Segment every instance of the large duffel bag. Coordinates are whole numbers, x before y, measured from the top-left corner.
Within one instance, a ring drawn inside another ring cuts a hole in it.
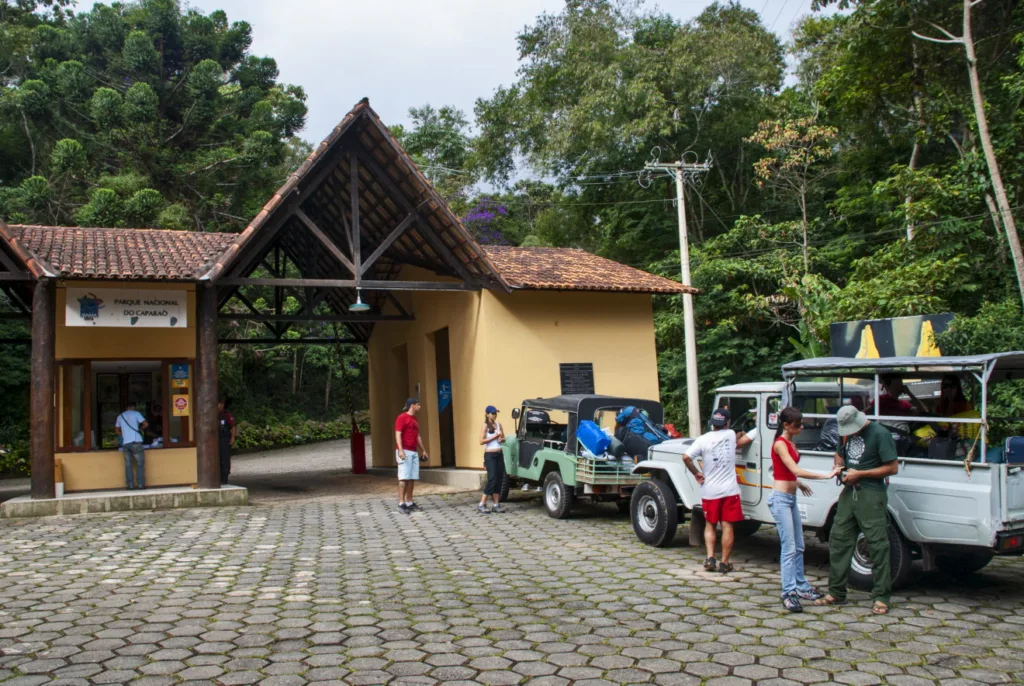
[[[627,455],[644,457],[651,446],[656,445],[669,439],[668,435],[654,424],[652,420],[639,409],[633,406],[626,406],[616,416],[617,425],[616,436],[623,444]]]

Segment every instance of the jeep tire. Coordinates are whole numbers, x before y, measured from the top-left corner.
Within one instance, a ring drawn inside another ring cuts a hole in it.
[[[756,520],[742,520],[744,521],[734,523],[733,526],[734,533],[737,538],[744,538],[754,535],[759,529],[761,525],[761,522]]]
[[[673,542],[678,524],[678,509],[674,492],[667,483],[653,479],[641,483],[634,489],[631,500],[631,518],[634,531],[639,539],[646,544],[657,547],[665,547]]]
[[[554,470],[548,474],[544,481],[544,488],[543,497],[545,509],[550,517],[558,519],[568,518],[574,498],[573,490],[565,485],[559,472]]]
[[[913,570],[911,549],[908,542],[890,520],[887,526],[890,550],[890,570],[893,589],[898,589],[906,585],[911,578]],[[872,587],[871,563],[866,551],[866,542],[861,532],[856,539],[854,554],[851,564],[849,580],[851,585],[861,590],[870,591]]]
[[[500,502],[506,502],[508,499],[511,487],[511,480],[507,472],[503,474],[500,486]]]

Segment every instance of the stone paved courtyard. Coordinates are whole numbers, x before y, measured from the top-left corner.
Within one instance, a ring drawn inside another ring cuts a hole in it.
[[[637,542],[627,519],[610,507],[582,509],[572,521],[556,521],[545,516],[536,497],[517,493],[506,515],[481,516],[472,512],[473,494],[424,497],[424,513],[403,517],[388,499],[280,502],[252,507],[0,522],[0,680],[7,684],[201,683],[285,685],[319,681],[354,684],[558,684],[655,683],[659,684],[838,683],[856,684],[995,683],[1024,681],[1024,560],[999,560],[965,584],[929,575],[895,598],[897,606],[889,617],[871,617],[864,594],[842,610],[815,608],[800,616],[782,613],[777,600],[776,541],[771,528],[740,544],[736,572],[726,577],[700,570],[701,553],[688,548],[652,549]],[[825,548],[814,542],[807,557],[811,576],[824,572]]]

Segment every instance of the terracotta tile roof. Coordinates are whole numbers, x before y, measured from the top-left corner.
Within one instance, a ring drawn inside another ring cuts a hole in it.
[[[146,229],[119,229],[9,225],[8,232],[53,274],[60,277],[110,279],[196,280],[230,244],[237,234],[209,233]]]
[[[37,261],[41,273],[67,278],[85,278],[127,280],[144,279],[196,281],[229,249],[238,234],[209,233],[147,229],[120,229],[10,225],[5,228],[10,239],[25,250],[27,259]],[[578,249],[482,246],[489,260],[506,283],[515,289],[579,291],[611,291],[662,294],[682,293],[685,289],[680,283],[639,270]]]
[[[682,293],[687,291],[681,283],[645,272],[578,249],[562,248],[484,246],[486,253],[501,275],[509,285],[517,289],[592,291],[612,291],[663,294]],[[699,289],[689,289],[693,293],[698,293]]]

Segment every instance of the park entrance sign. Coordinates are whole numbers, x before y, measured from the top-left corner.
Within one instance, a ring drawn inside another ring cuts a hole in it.
[[[66,302],[66,325],[70,327],[96,326],[100,327],[171,328],[185,328],[187,324],[187,293],[182,290],[142,290],[74,288],[68,287]]]

